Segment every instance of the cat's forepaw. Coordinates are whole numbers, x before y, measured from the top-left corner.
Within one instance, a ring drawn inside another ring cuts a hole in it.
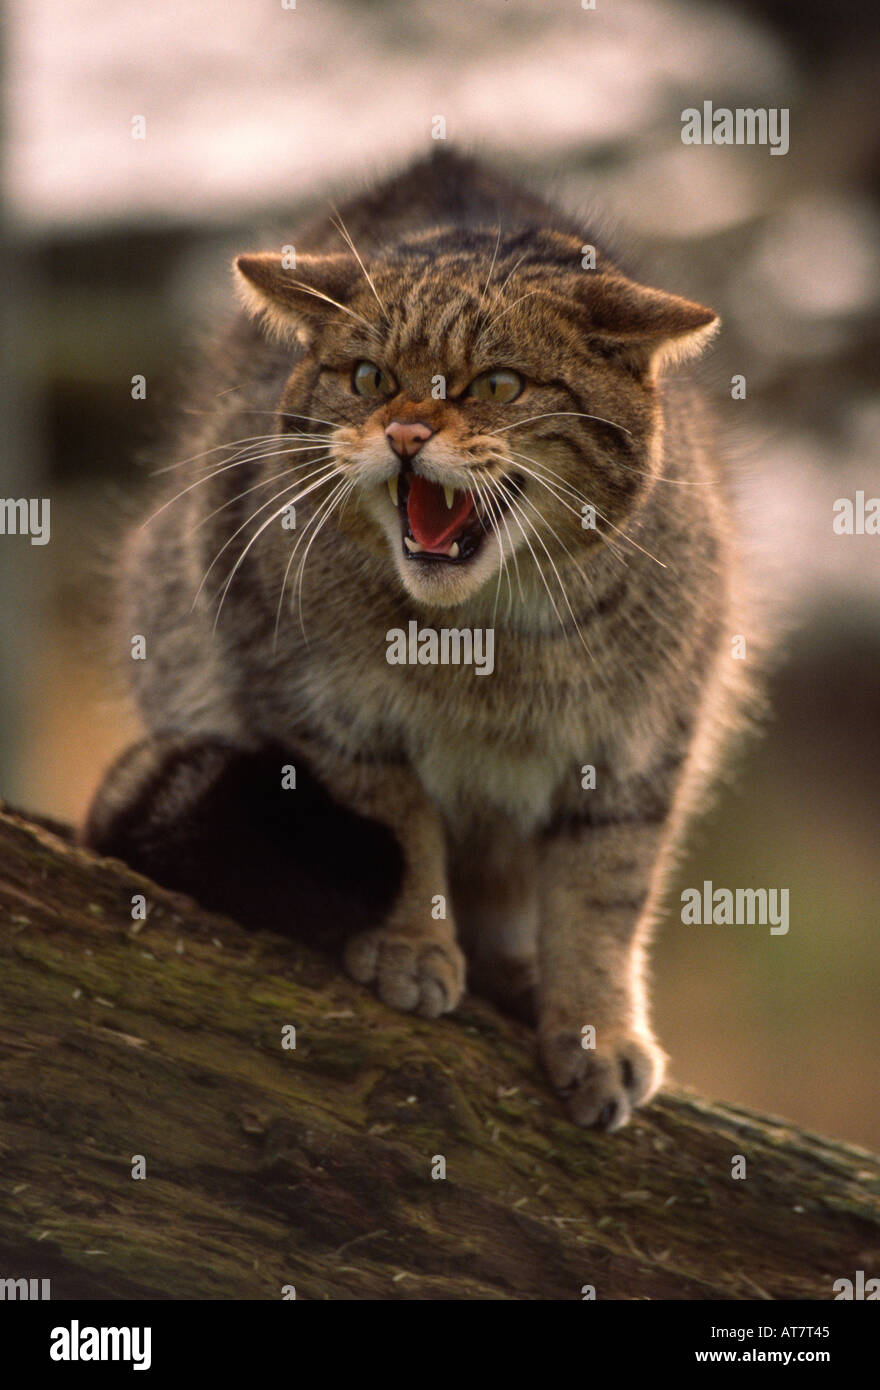
[[[464,956],[454,941],[440,941],[436,939],[417,939],[389,929],[376,929],[356,935],[346,945],[344,956],[347,971],[360,983],[373,985],[379,998],[390,1007],[432,1018],[454,1009],[460,1001],[464,991],[466,969]]]
[[[634,1109],[654,1095],[663,1080],[665,1055],[649,1035],[622,1034],[603,1046],[600,1037],[595,1048],[583,1047],[583,1036],[571,1032],[551,1029],[541,1031],[541,1050],[545,1067],[553,1085],[563,1098],[570,1117],[577,1125],[607,1132],[617,1130],[627,1123]]]

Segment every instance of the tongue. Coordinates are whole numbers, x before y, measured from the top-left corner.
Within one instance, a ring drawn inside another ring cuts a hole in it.
[[[415,473],[411,480],[407,506],[409,523],[414,539],[424,546],[433,550],[446,550],[474,511],[473,499],[468,493],[456,491],[452,509],[447,507],[443,488]]]

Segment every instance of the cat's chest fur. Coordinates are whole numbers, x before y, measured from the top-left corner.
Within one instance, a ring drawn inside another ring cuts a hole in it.
[[[345,682],[339,656],[331,652],[326,660],[312,651],[305,683],[311,718],[336,740],[343,732],[348,750],[405,758],[448,824],[499,813],[527,831],[546,820],[561,783],[569,780],[575,789],[581,766],[592,759],[602,714],[585,675],[569,668],[566,680],[552,679],[554,665],[563,658],[554,641],[534,642],[502,629],[494,633],[496,669],[482,676],[475,665],[388,664],[382,651],[367,647],[358,655],[358,683]]]

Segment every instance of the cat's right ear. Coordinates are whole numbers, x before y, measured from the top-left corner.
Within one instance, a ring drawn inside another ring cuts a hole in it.
[[[345,300],[351,289],[353,280],[351,260],[347,255],[297,256],[295,269],[286,266],[281,255],[274,253],[239,255],[234,262],[240,296],[248,312],[263,319],[270,330],[281,338],[294,338],[307,345],[318,328],[334,313],[345,312]]]
[[[684,298],[636,283],[618,272],[578,282],[585,330],[608,350],[621,365],[641,379],[650,380],[665,364],[673,364],[700,354],[720,327],[720,319],[714,310]]]

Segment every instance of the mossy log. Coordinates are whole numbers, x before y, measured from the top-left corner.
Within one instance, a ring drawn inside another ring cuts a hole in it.
[[[0,817],[0,1275],[52,1278],[52,1298],[279,1299],[286,1284],[306,1299],[579,1299],[588,1284],[600,1299],[830,1299],[834,1280],[857,1269],[880,1247],[880,1160],[871,1154],[798,1131],[787,1123],[670,1088],[621,1132],[609,1138],[573,1128],[543,1081],[529,1031],[471,997],[454,1016],[434,1022],[394,1014],[342,975],[336,963],[292,940],[246,931],[14,814]],[[730,1161],[739,1153],[747,1159],[746,1179],[733,1179]],[[146,897],[147,921],[132,920],[132,898]],[[294,1025],[296,1049],[282,1046],[283,1028]],[[145,1179],[132,1177],[136,1155],[144,1159]]]

